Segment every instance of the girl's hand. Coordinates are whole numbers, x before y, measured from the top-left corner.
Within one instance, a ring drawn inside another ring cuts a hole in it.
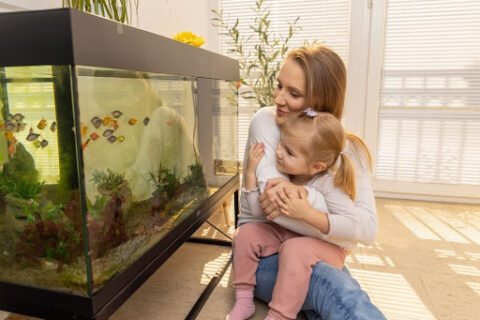
[[[247,159],[246,174],[251,173],[255,174],[256,170],[261,159],[264,155],[265,154],[264,149],[264,144],[262,143],[254,143],[251,147],[249,151],[248,160]]]
[[[256,170],[261,159],[265,155],[264,148],[264,143],[254,143],[250,148],[247,162],[245,172],[245,190],[251,190],[257,188]]]
[[[278,203],[280,213],[289,217],[296,219],[303,219],[308,212],[309,209],[311,208],[309,204],[305,193],[296,194],[291,192],[285,192],[284,194],[280,193],[280,200]]]
[[[299,186],[292,183],[282,178],[273,178],[268,181],[264,191],[259,197],[260,204],[268,220],[272,220],[281,214],[278,204],[281,200],[280,195],[286,196],[286,193],[289,193],[300,196],[300,194],[307,196],[307,192],[303,186]]]

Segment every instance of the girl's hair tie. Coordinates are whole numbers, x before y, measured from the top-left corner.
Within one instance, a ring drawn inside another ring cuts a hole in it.
[[[316,117],[318,113],[309,107],[308,107],[304,110],[304,114],[308,117],[312,118]]]

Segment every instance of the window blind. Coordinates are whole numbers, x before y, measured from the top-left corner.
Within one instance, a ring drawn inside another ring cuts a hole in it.
[[[269,8],[271,24],[270,29],[277,37],[285,38],[288,33],[289,26],[297,17],[301,17],[297,24],[303,28],[289,41],[289,49],[304,45],[305,41],[311,43],[315,40],[330,47],[338,53],[347,64],[350,20],[350,0],[318,0],[314,1],[302,0],[264,0],[264,6]],[[240,19],[238,27],[240,34],[246,38],[251,34],[253,39],[256,33],[248,27],[253,23],[253,9],[255,5],[255,0],[220,0],[220,7],[223,11],[224,18],[230,26],[234,25],[236,18]],[[254,101],[239,98],[238,137],[239,135],[238,159],[243,160],[245,146],[248,136],[248,129],[251,118],[258,108]],[[226,38],[221,35],[221,53],[234,58],[238,58],[228,52],[229,47],[225,42]],[[253,51],[253,44],[244,50]]]
[[[480,185],[480,68],[480,2],[476,0],[464,1],[434,0],[426,1],[404,0],[389,0],[387,4],[384,55],[380,104],[377,154],[375,178],[381,180],[421,183]]]

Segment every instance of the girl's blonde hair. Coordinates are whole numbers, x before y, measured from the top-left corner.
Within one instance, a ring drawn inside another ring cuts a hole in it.
[[[306,105],[318,112],[326,112],[331,114],[339,120],[341,120],[344,107],[346,88],[346,69],[343,61],[340,56],[331,49],[324,45],[310,47],[304,46],[292,50],[288,55],[286,59],[295,61],[300,65],[304,72],[306,85]],[[346,132],[346,139],[351,143],[356,154],[364,167],[372,168],[372,160],[364,141],[354,134]]]
[[[282,133],[296,137],[300,137],[309,141],[299,149],[310,162],[323,162],[326,166],[325,173],[329,170],[335,172],[334,185],[342,190],[354,200],[356,195],[355,182],[355,168],[349,156],[343,152],[346,143],[347,135],[343,128],[342,124],[332,114],[324,112],[319,112],[314,116],[308,116],[305,112],[298,115],[290,116],[288,120],[281,126]],[[363,146],[365,153],[370,154],[364,143],[359,137],[355,136],[359,144]],[[339,157],[340,160],[337,166],[336,164]]]

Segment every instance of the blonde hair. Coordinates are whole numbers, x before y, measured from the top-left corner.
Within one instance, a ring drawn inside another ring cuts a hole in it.
[[[307,116],[304,112],[299,115],[290,116],[286,122],[281,127],[283,133],[289,135],[306,139],[309,142],[300,147],[300,151],[312,162],[323,162],[326,166],[325,172],[329,170],[335,173],[334,180],[334,185],[342,190],[354,200],[356,195],[355,180],[355,168],[349,156],[343,152],[347,138],[347,134],[344,130],[342,124],[332,114],[324,112],[320,112],[313,116]],[[369,153],[364,143],[359,137],[355,136],[359,144],[365,148],[364,152]],[[337,167],[335,165],[339,156],[341,160]]]
[[[306,89],[305,97],[307,106],[318,112],[326,112],[331,114],[339,120],[341,120],[344,106],[346,89],[346,70],[344,62],[339,55],[329,48],[323,45],[311,47],[303,46],[292,50],[288,55],[286,59],[295,61],[300,65],[303,70],[305,75]],[[371,156],[365,143],[359,137],[352,133],[346,132],[346,138],[352,145],[354,151],[360,160],[362,158],[361,164],[365,167],[372,169],[372,163]]]

